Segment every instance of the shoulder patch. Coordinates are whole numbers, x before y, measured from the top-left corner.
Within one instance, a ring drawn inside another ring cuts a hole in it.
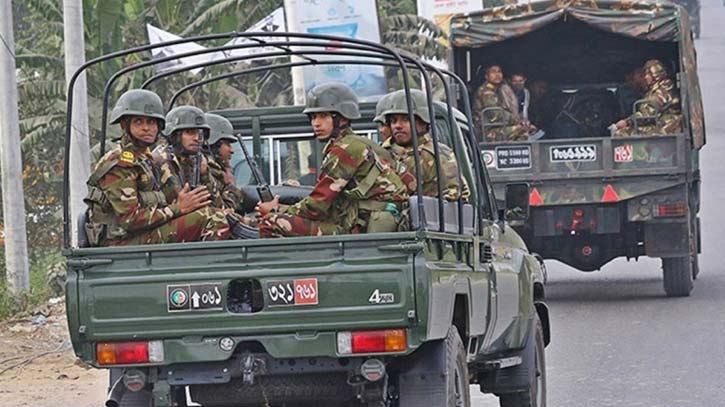
[[[126,163],[131,164],[135,163],[134,162],[135,157],[133,153],[129,151],[123,151],[121,154],[120,161]]]

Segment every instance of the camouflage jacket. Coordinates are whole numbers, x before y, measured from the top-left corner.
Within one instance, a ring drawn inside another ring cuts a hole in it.
[[[242,204],[244,200],[244,194],[236,185],[225,182],[225,172],[227,171],[227,167],[225,164],[209,155],[207,156],[209,175],[218,191],[223,208],[227,209],[232,209],[239,213],[243,213]]]
[[[436,158],[434,145],[431,135],[427,133],[419,138],[418,148],[421,168],[422,191],[424,196],[438,196],[437,181]],[[462,189],[459,182],[459,171],[454,152],[446,145],[439,143],[439,154],[443,179],[443,194],[445,199],[452,201],[459,199]],[[410,195],[416,194],[415,160],[413,146],[402,146],[392,143],[385,144],[399,164],[398,170],[399,174],[405,171],[413,173],[412,182],[406,182]],[[468,189],[464,186],[464,190]]]
[[[499,87],[491,83],[486,82],[477,90],[474,102],[474,106],[475,118],[480,129],[485,124],[499,124],[504,126],[516,124],[513,119],[513,115],[506,107],[498,93]],[[489,108],[500,108],[504,110],[495,110],[487,112],[484,117],[483,111]]]
[[[95,166],[88,181],[89,193],[85,200],[89,208],[87,223],[87,230],[96,228],[99,232],[93,244],[101,244],[105,240],[123,239],[131,234],[155,228],[181,215],[180,208],[175,204],[169,204],[161,190],[157,170],[154,166],[149,148],[136,146],[125,135],[121,143],[103,156]]]
[[[153,158],[155,165],[159,168],[161,189],[169,203],[175,201],[186,183],[192,184],[194,173],[195,157],[176,154],[171,147],[159,148],[153,151]],[[209,174],[209,170],[203,173],[200,168],[200,180],[199,185],[205,185],[211,196],[212,205],[210,206],[221,209],[225,207],[221,197],[221,187]]]
[[[393,164],[383,158],[385,153],[380,146],[365,138],[355,135],[348,127],[337,137],[328,142],[323,151],[323,158],[317,182],[309,196],[295,204],[286,208],[284,213],[314,220],[327,220],[334,219],[347,228],[354,226],[360,204],[364,202],[397,203],[401,205],[408,200],[407,189],[395,171]]]
[[[653,84],[649,89],[643,99],[643,102],[639,103],[636,111],[630,117],[626,119],[628,126],[633,127],[636,118],[641,125],[653,124],[641,119],[643,118],[654,117],[659,121],[671,119],[667,116],[679,116],[681,113],[679,92],[675,88],[674,83],[668,79],[664,79]],[[663,126],[667,123],[658,123]]]

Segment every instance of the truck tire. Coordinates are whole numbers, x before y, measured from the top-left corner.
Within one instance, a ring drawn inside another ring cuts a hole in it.
[[[447,382],[449,398],[446,407],[470,407],[471,403],[470,397],[469,376],[466,351],[457,328],[453,325],[449,330],[445,341],[447,350],[448,376],[446,382]]]
[[[693,288],[693,274],[691,258],[688,255],[687,257],[667,258],[662,258],[663,278],[664,289],[668,297],[685,297],[689,296]]]
[[[417,407],[425,405],[448,407],[470,407],[471,403],[470,397],[469,376],[466,351],[457,328],[453,325],[449,330],[445,339],[425,344],[414,353],[402,372],[398,376],[400,388],[397,407]]]
[[[527,390],[513,393],[504,393],[499,396],[500,407],[546,407],[546,382],[545,345],[544,341],[543,328],[540,320],[537,315],[535,327],[534,356],[534,370],[531,376],[529,387]]]

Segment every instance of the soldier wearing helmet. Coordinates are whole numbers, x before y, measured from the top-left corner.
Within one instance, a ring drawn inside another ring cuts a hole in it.
[[[462,190],[467,191],[465,184],[461,188],[458,165],[454,153],[447,145],[439,143],[438,148],[439,155],[436,159],[435,148],[429,130],[431,121],[426,96],[421,90],[410,90],[414,119],[414,123],[410,123],[406,94],[404,90],[400,90],[391,94],[388,108],[382,113],[393,131],[391,142],[384,144],[398,163],[398,172],[406,183],[410,194],[416,194],[415,157],[412,139],[413,135],[412,127],[415,126],[418,136],[418,151],[421,169],[422,193],[426,196],[438,196],[438,182],[436,161],[440,161],[442,170],[444,198],[448,200],[457,200],[461,195]]]
[[[634,135],[648,135],[677,133],[682,131],[682,117],[679,93],[661,61],[653,59],[646,62],[643,68],[644,78],[647,84],[648,89],[643,99],[635,104],[635,111],[633,115],[614,124],[616,128],[614,137],[626,137]]]
[[[474,101],[474,111],[476,124],[485,141],[489,142],[512,141],[526,141],[530,132],[536,131],[535,127],[529,123],[525,122],[519,114],[517,98],[510,86],[504,82],[502,68],[498,65],[490,65],[485,70],[485,83],[477,90]]]
[[[239,142],[234,132],[233,126],[229,120],[219,115],[207,113],[205,117],[210,128],[210,134],[207,144],[207,157],[209,176],[217,187],[223,208],[236,210],[239,214],[243,213],[242,204],[244,200],[244,196],[241,190],[236,185],[230,162],[232,155],[234,154],[232,144]]]
[[[299,236],[395,231],[399,228],[402,213],[406,208],[408,196],[405,186],[396,173],[391,163],[384,158],[385,152],[381,147],[366,138],[355,135],[351,128],[351,120],[360,118],[357,95],[346,85],[339,83],[327,83],[312,88],[307,95],[306,107],[303,112],[308,115],[316,138],[325,144],[322,162],[317,181],[310,195],[296,204],[287,207],[279,205],[278,199],[258,205],[257,209],[263,218],[260,224],[260,235],[264,237]]]
[[[391,138],[392,134],[391,128],[385,119],[383,112],[389,108],[389,104],[392,93],[389,93],[382,96],[378,101],[376,105],[375,114],[373,121],[378,124],[378,131],[380,138],[381,143],[385,144]]]
[[[89,193],[85,201],[88,206],[86,231],[90,245],[97,246],[146,244],[223,239],[229,235],[229,227],[224,218],[217,218],[208,210],[209,194],[204,188],[182,190],[174,200],[168,200],[162,191],[157,169],[154,165],[149,148],[156,143],[159,133],[164,127],[166,122],[161,99],[155,93],[145,90],[130,90],[121,96],[111,113],[111,124],[119,124],[123,132],[120,144],[104,155],[96,165],[88,181]]]

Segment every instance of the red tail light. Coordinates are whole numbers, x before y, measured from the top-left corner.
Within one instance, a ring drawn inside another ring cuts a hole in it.
[[[659,204],[657,212],[656,212],[659,217],[678,217],[685,216],[686,212],[686,208],[685,204],[680,202],[681,203],[669,203]]]
[[[152,341],[148,342],[118,342],[96,343],[96,358],[99,365],[145,364],[150,363],[162,362],[164,358],[163,345],[162,341]]]
[[[403,352],[407,347],[407,338],[405,329],[390,329],[386,330],[365,331],[349,332],[338,332],[338,352],[343,354],[376,353]]]

